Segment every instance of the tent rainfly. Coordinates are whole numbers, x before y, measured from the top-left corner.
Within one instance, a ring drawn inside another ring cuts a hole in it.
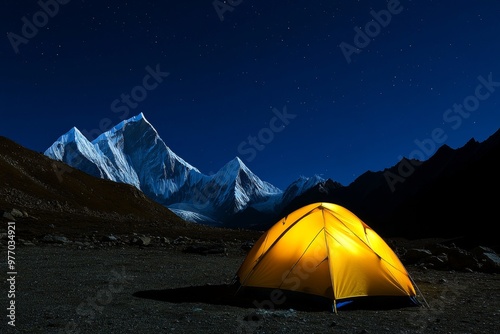
[[[262,235],[253,246],[238,270],[235,278],[239,286],[238,291],[247,287],[290,291],[322,297],[332,301],[333,310],[337,314],[337,309],[350,303],[354,305],[361,300],[373,299],[380,301],[380,297],[403,299],[410,305],[421,305],[416,298],[416,285],[395,253],[378,234],[349,210],[336,204],[321,202],[304,206],[281,219]]]

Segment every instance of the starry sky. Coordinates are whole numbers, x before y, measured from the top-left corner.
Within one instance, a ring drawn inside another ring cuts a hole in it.
[[[500,123],[500,2],[495,0],[473,1],[410,1],[260,1],[248,0],[216,1],[126,1],[42,0],[38,1],[7,1],[0,14],[0,25],[3,35],[0,45],[1,72],[0,89],[0,134],[32,150],[43,152],[60,136],[75,126],[91,139],[119,122],[142,112],[170,148],[185,160],[207,174],[214,173],[236,155],[263,180],[283,189],[298,177],[318,175],[347,185],[366,171],[379,171],[396,164],[403,157],[428,159],[443,143],[457,149],[473,138],[481,142],[498,130]]]

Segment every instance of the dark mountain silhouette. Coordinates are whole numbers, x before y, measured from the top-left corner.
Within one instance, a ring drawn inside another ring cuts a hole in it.
[[[432,157],[425,161],[403,159],[396,165],[379,172],[367,171],[348,186],[340,187],[330,180],[311,189],[294,199],[278,216],[283,216],[302,206],[313,202],[326,201],[337,203],[351,210],[381,235],[388,237],[404,237],[412,239],[434,237],[455,238],[462,243],[480,243],[498,248],[499,243],[495,234],[496,204],[497,193],[500,186],[500,175],[497,161],[500,156],[500,129],[485,141],[479,142],[472,139],[461,148],[453,149],[446,145],[441,146]]]

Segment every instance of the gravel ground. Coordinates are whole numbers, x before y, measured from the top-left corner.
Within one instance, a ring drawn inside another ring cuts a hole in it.
[[[255,303],[262,303],[266,300],[258,299],[250,303],[233,304],[224,298],[232,278],[246,255],[239,244],[228,245],[226,254],[203,255],[183,252],[185,245],[154,247],[118,246],[94,249],[63,245],[20,246],[16,251],[16,289],[15,329],[7,324],[7,292],[10,286],[3,280],[2,307],[4,314],[0,332],[53,333],[243,333],[486,333],[500,333],[500,275],[471,272],[436,271],[412,266],[407,267],[430,307],[413,307],[385,310],[339,310],[338,314],[325,310],[305,310],[298,308],[278,308],[267,300],[267,307],[262,310],[251,306]],[[7,273],[6,261],[2,259],[2,272]],[[7,252],[3,246],[3,259]]]

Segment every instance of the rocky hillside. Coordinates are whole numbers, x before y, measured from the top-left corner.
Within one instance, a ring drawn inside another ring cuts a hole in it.
[[[0,216],[3,221],[16,221],[17,237],[28,239],[42,237],[46,235],[62,235],[70,237],[91,234],[121,234],[130,233],[159,235],[167,237],[185,236],[190,237],[203,236],[208,238],[212,233],[215,238],[234,238],[245,232],[233,230],[228,231],[186,222],[165,207],[148,198],[136,188],[130,185],[96,178],[60,162],[56,162],[40,153],[29,150],[6,138],[0,136]],[[249,232],[255,236],[258,232]]]

